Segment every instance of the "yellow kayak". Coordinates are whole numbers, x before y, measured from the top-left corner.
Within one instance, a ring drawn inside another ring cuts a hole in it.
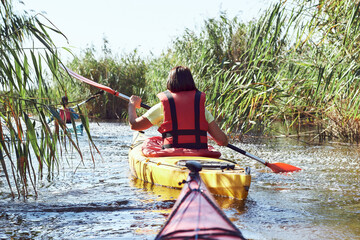
[[[143,155],[142,150],[142,144],[147,137],[143,133],[139,132],[134,135],[133,142],[129,151],[129,164],[132,174],[137,178],[150,183],[168,187],[181,189],[180,183],[187,179],[189,172],[185,165],[187,161],[196,161],[201,163],[203,169],[200,173],[202,179],[211,193],[220,196],[236,198],[241,200],[246,199],[250,187],[251,179],[250,170],[242,168],[237,164],[229,160],[204,157],[177,156],[175,157],[152,157],[150,158]]]

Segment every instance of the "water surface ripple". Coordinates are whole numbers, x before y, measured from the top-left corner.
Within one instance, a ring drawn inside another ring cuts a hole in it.
[[[128,150],[132,137],[132,133],[126,124],[112,123],[90,123],[94,141],[101,152],[101,157],[95,153],[95,163],[92,160],[86,135],[79,138],[84,154],[84,162],[74,153],[69,153],[66,160],[61,164],[59,173],[51,184],[43,179],[39,186],[37,199],[30,198],[25,201],[10,198],[3,174],[0,171],[0,239],[153,239],[165,221],[180,191],[144,183],[130,176],[127,158]],[[292,139],[260,139],[251,142],[235,143],[239,147],[263,159],[273,162],[282,162],[301,167],[304,171],[285,175],[272,173],[262,165],[227,148],[220,148],[225,158],[235,160],[243,166],[251,167],[252,181],[248,198],[243,201],[219,197],[215,197],[226,214],[243,233],[246,238],[253,239],[360,239],[360,162],[358,146],[335,143],[317,146],[307,145]],[[154,128],[146,132],[152,135],[157,134]]]

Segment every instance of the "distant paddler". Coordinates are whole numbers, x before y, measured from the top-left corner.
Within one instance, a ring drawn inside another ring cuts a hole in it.
[[[57,111],[59,114],[62,120],[66,123],[71,123],[71,116],[74,120],[79,119],[79,114],[75,112],[74,108],[78,107],[98,97],[105,92],[102,90],[92,95],[92,96],[78,104],[72,107],[68,107],[69,104],[67,96],[63,96],[61,100],[62,109],[57,109]],[[49,119],[48,123],[49,123],[54,120],[54,116],[53,116]]]
[[[79,117],[79,114],[76,113],[73,108],[68,107],[68,103],[69,104],[67,96],[63,96],[62,99],[62,104],[63,108],[61,109],[59,109],[60,118],[66,123],[71,123],[71,118],[76,119],[80,118]]]

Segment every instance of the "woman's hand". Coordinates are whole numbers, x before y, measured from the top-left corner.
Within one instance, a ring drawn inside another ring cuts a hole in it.
[[[146,118],[141,116],[139,117],[137,116],[136,109],[141,107],[141,98],[138,96],[132,95],[129,100],[128,113],[128,118],[131,129],[134,130],[140,131],[141,130],[145,130],[151,127],[152,125],[150,121]]]
[[[132,105],[136,108],[141,108],[141,98],[139,96],[133,95],[132,95],[129,100],[129,106],[130,104]]]

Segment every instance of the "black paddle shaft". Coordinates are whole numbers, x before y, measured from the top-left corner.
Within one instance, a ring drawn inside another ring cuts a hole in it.
[[[236,151],[244,155],[246,155],[246,151],[243,150],[231,144],[228,144],[227,147],[231,148],[231,149]]]
[[[268,162],[265,161],[256,156],[253,155],[235,146],[231,144],[229,144],[226,146],[233,150],[240,153],[257,161],[265,165],[266,166],[268,166]]]
[[[141,103],[141,107],[148,110],[148,109],[152,108],[151,107],[143,103]]]

